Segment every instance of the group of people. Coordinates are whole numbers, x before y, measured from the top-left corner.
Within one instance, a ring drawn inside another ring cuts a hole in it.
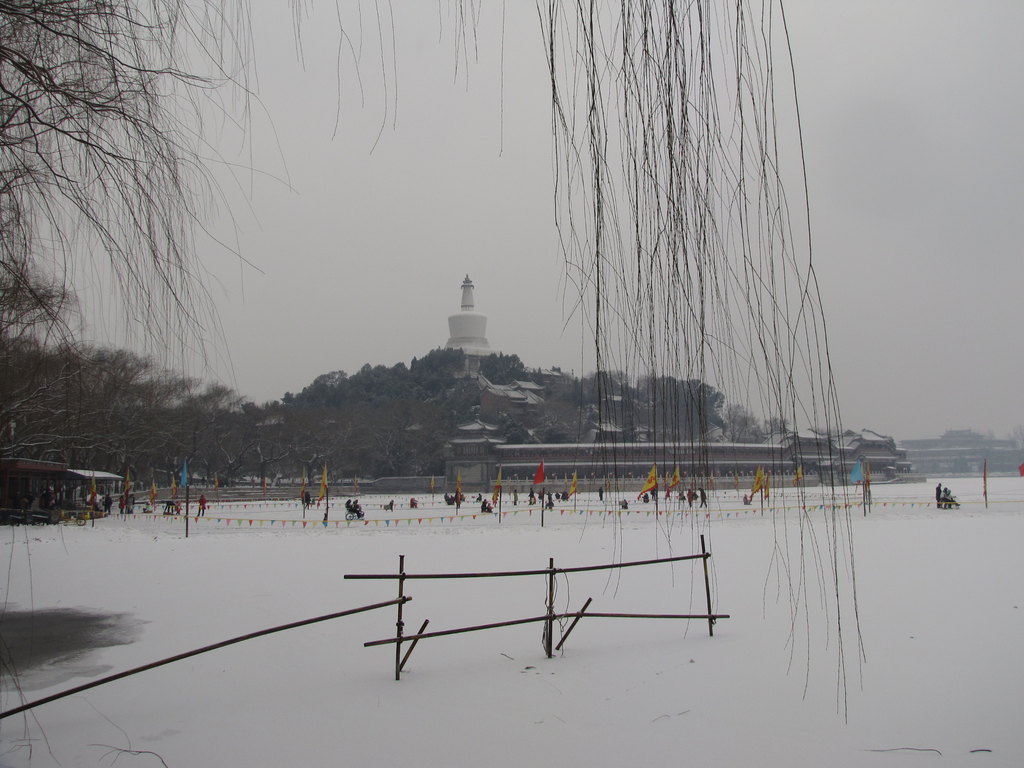
[[[30,493],[26,493],[14,499],[16,506],[25,512],[48,511],[56,508],[58,504],[58,499],[57,495],[53,489],[48,487],[43,490],[37,497]]]
[[[695,489],[691,487],[686,492],[685,497],[690,508],[694,507],[694,502],[699,498],[700,502],[699,507],[708,507],[708,497],[706,492],[703,488]],[[644,503],[650,503],[654,498],[656,492],[645,492],[638,496],[638,499]],[[671,491],[667,490],[664,497],[669,500]]]
[[[940,509],[958,508],[959,504],[957,500],[952,494],[948,487],[943,487],[941,482],[936,485],[935,494],[936,506]]]
[[[542,504],[545,509],[553,509],[555,499],[562,500],[568,500],[569,494],[559,492],[554,496],[543,488],[538,494],[532,487],[528,499],[530,505],[538,503]]]
[[[554,502],[556,499],[560,501],[568,501],[570,497],[569,492],[557,492],[553,495],[544,488],[538,492],[531,488],[528,499],[530,505],[538,503],[542,504],[544,508],[550,510],[554,508]]]
[[[546,509],[553,509],[555,500],[568,501],[571,495],[567,492],[557,492],[553,495],[542,488],[539,492],[531,488],[529,495],[529,504],[542,503]],[[959,503],[948,487],[944,487],[940,481],[935,488],[936,507],[942,509],[959,508]],[[688,506],[692,508],[697,498],[701,508],[707,507],[708,496],[704,488],[695,489],[690,487],[685,494]],[[118,499],[119,511],[122,515],[134,513],[135,494],[122,495]],[[363,519],[364,514],[357,499],[348,499],[345,503],[348,519]],[[181,514],[181,502],[176,499],[167,499],[164,503],[163,515]],[[40,508],[46,509],[56,502],[52,492],[47,490],[42,493],[37,501]],[[481,493],[476,498],[482,513],[493,512],[493,503]],[[445,493],[444,500],[447,505],[458,505],[465,500],[465,496]],[[102,507],[105,514],[109,515],[114,501],[108,492],[102,497]],[[204,494],[199,496],[198,503],[198,516],[204,516],[209,504]],[[302,504],[304,509],[313,505],[310,491],[305,491],[302,496]],[[755,494],[744,494],[742,500],[744,505],[751,505]],[[644,503],[650,503],[653,494],[643,493],[639,499]],[[414,497],[409,500],[409,509],[417,509],[420,502]],[[382,506],[385,511],[394,511],[394,500]],[[26,509],[33,505],[34,499],[27,498],[23,501]],[[628,502],[622,499],[620,509],[628,509]],[[599,498],[603,500],[603,489],[598,489]],[[516,491],[514,499],[519,500]]]
[[[182,503],[180,499],[174,498],[168,498],[163,503],[163,515],[180,515],[182,512]],[[204,494],[201,494],[197,501],[198,511],[196,514],[197,517],[205,517],[205,512],[207,511],[209,503]]]

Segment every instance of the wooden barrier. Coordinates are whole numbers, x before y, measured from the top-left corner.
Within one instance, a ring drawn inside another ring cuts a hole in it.
[[[312,624],[374,610],[396,604],[400,607],[413,598],[401,596],[397,599],[340,611],[253,632],[182,653],[86,683],[34,701],[29,702],[0,713],[0,720],[50,702],[64,698],[117,680],[201,654],[267,635],[306,626]]]
[[[549,566],[543,569],[491,572],[414,574],[405,571],[405,555],[399,555],[399,572],[388,574],[345,574],[344,579],[365,580],[397,579],[398,589],[396,632],[394,637],[364,642],[364,647],[395,644],[395,679],[400,681],[402,670],[419,640],[538,622],[544,623],[543,641],[546,657],[551,658],[556,650],[561,650],[569,635],[584,616],[591,618],[611,618],[707,620],[710,636],[714,636],[714,624],[719,619],[731,618],[728,614],[713,614],[708,563],[711,556],[701,535],[701,554],[696,554],[629,562],[562,568],[555,568],[554,558],[549,558]],[[668,614],[589,612],[592,597],[576,612],[556,613],[554,603],[556,575],[625,568],[685,561],[702,559],[707,609],[707,614]],[[544,615],[514,619],[430,632],[425,631],[428,619],[414,635],[404,635],[403,607],[405,600],[405,581],[410,580],[424,580],[500,578],[544,575],[547,579],[547,595]],[[555,620],[574,619],[556,646],[552,646]],[[401,651],[402,642],[413,641],[403,657]]]

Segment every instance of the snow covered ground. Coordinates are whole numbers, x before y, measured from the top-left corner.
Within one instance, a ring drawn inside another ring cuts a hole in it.
[[[552,660],[542,653],[540,623],[422,640],[398,682],[394,680],[394,647],[363,648],[363,643],[395,634],[393,607],[263,637],[126,678],[0,721],[0,766],[53,766],[398,765],[515,767],[537,765],[893,766],[926,764],[1008,766],[1024,765],[1024,667],[1020,655],[1024,633],[1024,478],[990,479],[990,506],[981,502],[981,479],[949,481],[965,506],[956,511],[935,510],[931,485],[875,485],[871,515],[855,506],[837,530],[824,524],[831,512],[814,493],[801,501],[789,488],[764,512],[738,504],[734,490],[716,492],[707,511],[636,505],[626,515],[586,497],[541,516],[521,505],[502,518],[435,505],[380,511],[388,497],[362,499],[369,520],[350,524],[312,511],[304,526],[298,504],[215,504],[205,520],[193,521],[186,541],[182,518],[141,516],[78,526],[2,528],[4,615],[65,607],[120,615],[133,642],[88,650],[3,676],[2,710],[87,681],[259,629],[393,598],[395,582],[344,580],[345,573],[394,573],[401,553],[409,573],[543,569],[551,556],[560,568],[696,553],[703,532],[712,551],[714,610],[728,614],[708,637],[707,622],[585,618]],[[593,612],[704,613],[703,570],[685,563],[579,574],[557,578],[557,610],[576,610],[591,596]],[[543,575],[508,579],[407,581],[406,634],[427,618],[434,630],[541,615],[548,590]],[[837,548],[843,613],[837,618],[829,550]],[[863,664],[847,574],[855,569]],[[845,556],[852,533],[855,561]]]

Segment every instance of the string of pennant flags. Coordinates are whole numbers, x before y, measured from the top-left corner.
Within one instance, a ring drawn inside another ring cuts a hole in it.
[[[188,514],[193,523],[208,523],[226,527],[269,527],[315,529],[349,527],[396,528],[402,526],[464,523],[482,518],[494,518],[492,513],[471,513],[346,520],[293,519],[200,515]],[[700,508],[676,510],[652,509],[580,509],[564,508],[548,511],[549,515],[558,512],[560,517],[607,517],[650,516],[715,519],[737,519],[762,515],[762,509],[756,506],[728,509],[714,509]],[[852,502],[793,505],[775,505],[765,508],[767,512],[801,511],[806,513],[818,511],[846,511],[864,508],[864,502]],[[872,502],[871,508],[935,508],[935,502],[887,500]],[[186,515],[140,514],[132,515],[130,519],[168,522],[183,521]],[[532,516],[541,509],[524,508],[502,511],[504,517]],[[989,503],[1021,503],[1021,500],[1000,500]],[[983,502],[961,502],[966,506]]]

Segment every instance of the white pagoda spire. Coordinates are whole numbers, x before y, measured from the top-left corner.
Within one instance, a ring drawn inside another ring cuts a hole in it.
[[[462,296],[461,309],[464,311],[474,311],[474,304],[473,293],[474,285],[467,273],[462,285]]]
[[[475,311],[475,307],[473,293],[474,285],[467,273],[462,285],[461,311],[448,317],[450,337],[445,346],[449,349],[461,349],[468,355],[483,356],[493,353],[486,338],[486,328],[487,320],[486,316]]]

